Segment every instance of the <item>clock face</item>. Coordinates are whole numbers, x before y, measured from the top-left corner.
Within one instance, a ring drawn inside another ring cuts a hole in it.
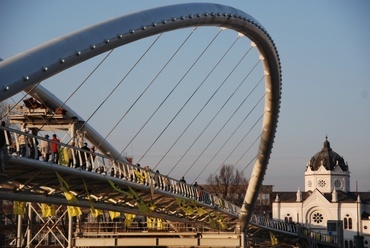
[[[334,182],[335,189],[336,188],[341,188],[342,186],[342,184],[340,180],[338,179],[337,178]]]
[[[319,180],[318,182],[318,186],[323,188],[327,185],[326,184],[325,180]]]

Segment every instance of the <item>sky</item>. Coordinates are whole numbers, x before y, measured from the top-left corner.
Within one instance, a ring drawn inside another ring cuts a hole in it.
[[[215,0],[202,2],[214,2],[232,6],[241,10],[257,19],[266,29],[276,44],[281,59],[283,86],[281,111],[274,146],[264,184],[273,185],[275,190],[294,191],[299,188],[304,189],[304,171],[306,164],[314,154],[320,151],[327,136],[333,150],[343,157],[348,162],[351,173],[351,190],[355,192],[356,180],[360,191],[370,191],[370,61],[370,32],[368,31],[370,23],[370,1],[363,0],[355,1],[318,1],[297,1],[287,0],[273,1],[261,0],[257,1],[241,0],[230,1]],[[133,12],[160,6],[187,2],[171,0],[141,1],[114,0],[106,1],[88,0],[74,1],[70,0],[58,1],[36,0],[32,1],[20,0],[0,0],[0,58],[6,59],[49,40],[102,21]]]

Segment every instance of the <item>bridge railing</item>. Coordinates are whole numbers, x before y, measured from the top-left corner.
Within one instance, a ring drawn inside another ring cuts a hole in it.
[[[331,235],[313,231],[299,224],[286,222],[281,220],[276,220],[267,218],[263,216],[253,215],[250,222],[251,224],[277,231],[294,234],[298,236],[303,236],[309,239],[323,242],[327,243],[336,244],[338,243],[338,237],[335,235]]]
[[[227,212],[237,216],[240,211],[239,207],[217,196],[204,191],[201,187],[187,184],[168,176],[153,171],[148,167],[143,167],[123,162],[106,155],[94,151],[85,150],[81,148],[60,142],[55,142],[47,138],[35,135],[29,133],[6,127],[0,126],[0,131],[5,133],[5,147],[1,148],[6,154],[13,156],[25,157],[31,159],[39,160],[48,163],[53,163],[74,168],[77,170],[84,170],[93,173],[98,173],[143,185],[184,197],[193,200],[201,202],[210,206]],[[46,142],[50,147],[53,143],[58,145],[59,160],[55,161],[52,153],[50,149],[50,158],[41,153],[41,145]],[[71,162],[68,158],[68,152],[71,152],[72,156]]]

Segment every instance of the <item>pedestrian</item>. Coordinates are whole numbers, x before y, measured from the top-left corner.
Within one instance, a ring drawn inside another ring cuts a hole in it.
[[[76,155],[74,147],[75,146],[75,142],[73,141],[72,140],[71,145],[73,147],[69,147],[67,151],[68,157],[68,167],[73,167],[75,163],[74,161],[76,161]]]
[[[89,153],[88,158],[90,165],[88,167],[88,171],[92,171],[96,155],[95,152],[95,146],[91,146],[90,149],[90,155]]]
[[[84,152],[80,152],[81,154],[81,164],[82,168],[80,169],[85,170],[86,170],[86,164],[88,157],[88,153]],[[89,151],[90,149],[88,147],[86,142],[84,142],[84,146],[80,148],[83,150]]]
[[[58,139],[56,134],[53,134],[52,142],[53,141],[51,144],[52,158],[52,159],[54,163],[58,164],[59,160],[59,154],[60,140]]]
[[[51,149],[51,148],[48,138],[49,140],[49,136],[47,133],[45,136],[45,140],[42,140],[40,146],[40,148],[42,156],[43,161],[48,162],[50,157]]]
[[[7,130],[0,129],[0,173],[4,173],[3,172],[5,168],[5,159],[7,156],[7,150],[6,146],[7,142],[7,138],[8,134],[7,135]],[[5,121],[2,121],[1,124],[2,127],[5,127]]]

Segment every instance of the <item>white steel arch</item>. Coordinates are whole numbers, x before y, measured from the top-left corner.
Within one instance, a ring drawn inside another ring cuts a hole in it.
[[[246,228],[256,201],[260,187],[262,183],[271,152],[279,114],[281,90],[281,69],[277,50],[270,36],[260,23],[249,15],[237,9],[219,4],[205,3],[193,3],[173,5],[151,9],[127,15],[103,22],[50,41],[44,44],[17,55],[0,63],[0,102],[23,90],[28,91],[40,82],[64,70],[109,50],[146,37],[160,33],[193,26],[219,26],[228,28],[244,34],[256,44],[262,57],[266,76],[265,81],[266,94],[265,101],[265,110],[262,127],[262,132],[259,149],[240,217],[242,231]],[[51,105],[59,105],[59,100],[55,96],[39,87]]]

